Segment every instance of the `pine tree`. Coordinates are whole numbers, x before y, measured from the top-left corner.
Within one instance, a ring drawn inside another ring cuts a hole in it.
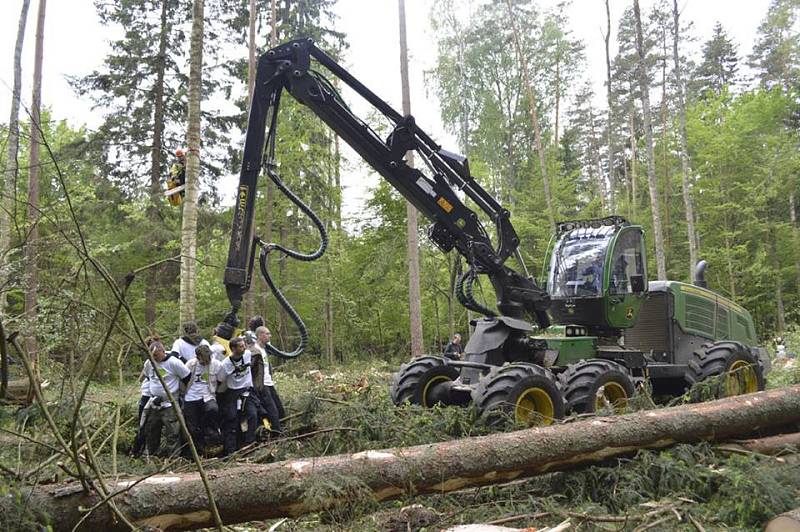
[[[406,202],[407,218],[407,258],[409,281],[409,308],[411,356],[416,357],[422,355],[423,345],[421,308],[420,295],[420,270],[418,228],[418,214],[415,208],[410,202]],[[400,62],[402,93],[402,111],[405,116],[411,115],[408,67],[408,58],[406,28],[405,0],[398,0],[399,12]],[[411,168],[414,164],[413,153],[409,153],[405,160]]]
[[[689,254],[689,262],[688,279],[692,282],[694,267],[698,260],[698,248],[696,236],[694,217],[694,207],[690,185],[690,165],[686,126],[686,102],[683,77],[683,66],[681,62],[679,53],[680,31],[679,13],[677,0],[673,0],[673,55],[675,82],[677,89],[678,103],[680,148],[682,175],[682,189],[687,225],[687,235]]]
[[[766,17],[759,27],[757,39],[749,59],[750,66],[758,72],[761,85],[768,88],[779,86],[787,90],[795,87],[800,79],[800,18],[800,0],[772,0]]]
[[[31,104],[31,130],[28,185],[28,215],[29,225],[25,250],[25,258],[27,270],[27,280],[25,294],[25,316],[29,323],[26,347],[32,363],[36,366],[38,358],[37,326],[39,279],[38,261],[39,225],[40,153],[42,140],[41,133],[41,102],[46,0],[39,0],[35,41],[33,84]]]
[[[542,177],[550,229],[554,232],[556,211],[551,190],[550,178],[547,171],[546,156],[542,139],[542,129],[540,125],[538,116],[536,91],[530,78],[528,60],[517,27],[516,15],[513,9],[511,0],[506,0],[508,11],[508,19],[512,30],[514,46],[522,75],[525,90],[527,95],[531,121],[533,127],[536,149],[538,157],[540,170]]]
[[[649,81],[645,65],[645,57],[640,9],[638,0],[634,0],[634,15],[636,23],[636,47],[639,60],[637,67],[637,75],[641,93],[647,153],[648,179],[655,245],[657,272],[657,279],[662,280],[666,279],[665,249],[661,217],[661,212],[655,172],[655,162],[653,133],[649,94]]]
[[[0,228],[0,320],[4,317],[5,312],[7,287],[10,270],[10,263],[12,216],[15,211],[16,181],[18,171],[19,131],[19,111],[21,95],[21,59],[28,11],[31,0],[23,0],[19,20],[14,55],[14,76],[11,107],[8,130],[6,165],[0,178]]]
[[[703,61],[697,68],[694,75],[693,89],[701,94],[709,91],[718,96],[725,86],[735,83],[738,70],[738,63],[737,46],[728,36],[721,24],[717,22],[714,28],[712,38],[703,44],[702,53]]]

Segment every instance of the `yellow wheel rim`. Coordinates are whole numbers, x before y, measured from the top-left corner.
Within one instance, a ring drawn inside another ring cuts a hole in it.
[[[731,366],[725,378],[725,386],[726,396],[732,396],[744,394],[754,393],[758,391],[758,377],[754,365],[744,360],[737,360]]]
[[[602,394],[595,398],[595,411],[599,411],[608,403],[610,403],[616,413],[624,412],[627,408],[628,396],[624,387],[620,383],[614,382],[609,382],[604,385]]]
[[[534,387],[526,390],[519,396],[516,402],[514,410],[514,416],[516,424],[529,426],[535,423],[546,425],[552,424],[554,416],[555,410],[552,399],[548,393],[542,388]]]
[[[429,408],[433,405],[428,404],[428,395],[429,391],[433,385],[442,382],[452,381],[449,377],[445,376],[437,376],[432,378],[427,382],[423,388],[421,396],[421,403],[423,407]]]

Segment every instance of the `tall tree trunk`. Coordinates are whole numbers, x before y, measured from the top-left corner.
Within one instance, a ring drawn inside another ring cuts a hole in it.
[[[412,358],[421,355],[423,350],[423,336],[421,312],[420,275],[418,229],[418,215],[416,209],[410,202],[406,202],[407,218],[407,237],[409,285],[409,307],[411,346],[411,352]],[[410,101],[405,6],[405,0],[399,0],[400,50],[400,60],[402,91],[402,100],[403,114],[407,116],[411,114]],[[413,151],[407,154],[407,163],[411,168],[414,164]]]
[[[30,0],[23,0],[20,15],[14,53],[14,75],[11,107],[8,131],[6,164],[3,173],[0,177],[0,320],[4,317],[8,289],[7,284],[9,277],[9,256],[11,239],[12,215],[16,210],[15,205],[17,186],[19,139],[19,111],[21,95],[21,58],[25,33]]]
[[[24,309],[26,318],[28,322],[28,334],[26,338],[26,348],[34,366],[38,368],[37,316],[38,312],[38,241],[39,201],[40,147],[42,141],[41,126],[41,99],[44,37],[46,6],[46,0],[39,0],[36,32],[32,98],[31,103],[31,124],[28,187],[28,217],[30,226],[25,247],[25,259],[27,271],[27,282]]]
[[[274,204],[274,187],[270,179],[265,179],[266,198],[263,224],[263,237],[266,242],[272,242],[274,220],[273,216]],[[270,47],[276,47],[278,43],[277,24],[277,0],[271,0],[271,16]],[[267,300],[269,296],[269,290],[262,290],[261,310],[264,314],[265,318],[268,319],[269,315],[267,308]],[[277,316],[281,312],[277,307],[275,310]],[[252,53],[255,58],[255,44],[253,44],[254,48]],[[253,25],[253,35],[255,31],[255,27]],[[254,83],[255,72],[252,79]],[[256,0],[252,0],[254,4]],[[255,62],[253,67],[255,70]]]
[[[726,212],[723,217],[724,231],[725,250],[726,264],[729,281],[729,295],[732,300],[736,301],[737,296],[735,278],[735,274],[733,262],[733,244],[730,236],[732,229],[730,222],[728,213]],[[724,198],[727,200],[727,192],[723,186],[721,190]]]
[[[687,224],[687,231],[689,250],[689,266],[688,275],[689,281],[693,282],[693,274],[695,266],[698,261],[698,247],[694,219],[694,209],[690,186],[690,162],[688,152],[688,147],[686,127],[686,107],[684,85],[678,48],[680,35],[679,13],[677,0],[673,0],[674,39],[673,44],[673,57],[675,68],[676,85],[678,100],[680,152],[682,173],[682,192]],[[800,277],[800,262],[797,269]]]
[[[797,221],[796,200],[794,189],[792,188],[789,193],[790,222],[791,224],[792,235],[794,246],[794,253],[793,253],[797,278],[797,282],[798,290],[800,290],[800,257],[798,254],[798,250],[800,250],[800,236],[798,233]]]
[[[671,209],[671,177],[669,172],[667,142],[667,118],[668,112],[666,84],[667,56],[666,28],[662,28],[662,97],[660,106],[662,154],[663,198],[664,196],[664,218],[665,238],[665,265],[669,262],[671,246],[671,225],[670,221]]]
[[[602,216],[609,214],[606,207],[606,192],[605,181],[602,169],[599,152],[599,147],[597,144],[597,139],[595,129],[595,119],[592,108],[591,101],[589,101],[590,138],[590,148],[593,155],[593,165],[596,169],[597,173],[597,193],[600,199],[601,215]]]
[[[153,134],[151,148],[150,193],[150,204],[148,210],[148,218],[155,236],[153,244],[157,253],[163,249],[163,240],[156,228],[159,224],[159,212],[162,199],[160,181],[161,175],[164,123],[164,89],[166,66],[166,55],[167,39],[169,30],[167,20],[169,0],[162,0],[160,20],[159,48],[156,63],[156,83],[154,87],[153,102],[154,109],[153,116]],[[147,325],[152,325],[156,319],[157,288],[161,285],[160,279],[161,267],[154,267],[149,270],[148,282],[146,287],[145,308],[145,321]]]
[[[542,177],[548,217],[551,231],[555,231],[555,210],[546,165],[546,160],[541,135],[541,131],[538,119],[536,95],[529,77],[527,59],[524,53],[515,20],[511,0],[506,0],[508,11],[510,25],[513,33],[515,49],[522,71],[524,83],[530,106],[530,111],[531,119],[534,130],[535,143],[538,154],[539,164]]]
[[[613,104],[610,50],[611,17],[610,12],[609,0],[605,0],[605,4],[607,17],[607,24],[606,31],[604,36],[605,46],[607,98],[607,146],[608,168],[609,192],[609,212],[614,215],[616,209],[615,198],[615,155],[612,130],[613,130]]]
[[[181,248],[180,319],[183,323],[195,320],[196,287],[197,221],[197,204],[199,189],[200,165],[201,117],[204,15],[204,0],[194,0],[190,52],[189,96],[187,141],[188,147],[186,158],[186,193],[183,205]]]
[[[637,65],[637,72],[641,93],[647,152],[648,174],[648,181],[653,222],[657,270],[658,280],[666,280],[666,274],[664,240],[661,219],[660,205],[655,170],[655,161],[653,139],[652,121],[649,94],[649,83],[646,70],[639,0],[634,0],[634,12],[636,27],[636,45],[638,58]]]
[[[800,386],[793,386],[703,403],[652,410],[611,417],[596,417],[576,422],[407,447],[230,467],[215,471],[209,479],[222,520],[227,524],[283,517],[293,517],[363,502],[368,491],[377,502],[428,493],[440,494],[474,486],[497,484],[560,470],[566,470],[632,454],[641,449],[663,449],[679,444],[724,441],[791,427],[800,421]],[[171,473],[142,479],[127,479],[110,483],[109,492],[125,491],[114,503],[135,525],[167,530],[204,528],[214,524],[205,490],[198,473]],[[95,491],[85,492],[76,482],[24,487],[22,496],[51,519],[55,532],[70,531],[83,517],[86,530],[126,530]],[[0,497],[0,511],[10,511],[15,499]],[[328,486],[337,496],[318,497],[321,484]],[[87,515],[86,509],[96,506],[96,510]]]
[[[629,86],[631,95],[629,105],[629,126],[630,134],[631,164],[630,181],[632,201],[631,199],[632,220],[638,218],[638,200],[637,177],[637,159],[638,155],[635,126],[635,104],[633,94],[634,94],[632,81]]]
[[[773,232],[770,236],[770,242],[772,265],[775,278],[774,282],[775,288],[777,332],[783,334],[786,328],[785,315],[785,308],[783,294],[783,279],[780,262],[777,251],[776,238]]]
[[[554,138],[553,145],[557,151],[558,148],[559,136],[560,100],[560,92],[561,88],[560,85],[561,81],[560,62],[560,43],[557,42],[556,47],[555,82],[555,111],[554,134]]]

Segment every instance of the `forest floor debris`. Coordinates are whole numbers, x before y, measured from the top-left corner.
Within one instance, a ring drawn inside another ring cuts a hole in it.
[[[280,523],[278,530],[402,530],[439,530],[469,524],[546,529],[570,521],[570,530],[761,530],[768,520],[797,506],[800,495],[800,466],[796,460],[780,460],[757,453],[720,453],[717,447],[705,445],[681,445],[661,452],[641,451],[631,458],[567,473],[556,473],[505,485],[468,489],[448,494],[412,497],[382,504],[369,501]],[[372,367],[338,367],[333,371],[308,369],[308,361],[279,367],[275,378],[290,411],[285,438],[263,442],[225,459],[208,458],[203,465],[209,470],[228,467],[233,464],[264,463],[293,458],[329,455],[442,441],[487,433],[485,428],[475,422],[470,408],[444,408],[394,407],[388,397],[387,385],[393,363]],[[0,496],[18,497],[17,482],[47,483],[61,480],[68,474],[36,406],[20,408],[8,406],[0,409],[2,481]],[[92,439],[101,466],[110,472],[112,459],[110,414],[119,406],[121,410],[117,471],[132,475],[191,470],[192,464],[182,460],[134,460],[125,455],[134,439],[137,387],[132,381],[128,388],[92,385],[90,399],[82,408],[87,430],[94,431]],[[0,518],[0,526],[8,530],[32,527],[36,512],[19,499],[19,515]],[[46,391],[50,407],[64,424],[70,417],[70,401],[53,386]],[[780,368],[770,374],[769,387],[800,383],[800,368]],[[266,530],[278,520],[232,527],[236,530]],[[653,408],[652,401],[640,400],[638,408]],[[320,496],[325,496],[325,486],[320,486]]]

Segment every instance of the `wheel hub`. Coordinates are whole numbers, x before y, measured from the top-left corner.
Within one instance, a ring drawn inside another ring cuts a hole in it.
[[[445,402],[443,397],[439,397],[443,394],[437,393],[437,388],[441,388],[440,385],[446,382],[453,382],[448,376],[439,375],[441,376],[436,376],[427,381],[424,386],[421,395],[421,405],[424,407],[429,408],[438,402]]]
[[[595,400],[595,411],[598,411],[605,407],[607,403],[611,405],[613,409],[616,413],[621,413],[627,409],[628,396],[623,386],[616,382],[608,382],[602,386],[604,387],[602,393],[598,394]]]
[[[514,410],[514,416],[516,424],[529,426],[534,424],[549,425],[553,423],[555,408],[552,400],[549,394],[540,387],[526,389],[517,399]]]
[[[755,369],[752,364],[744,360],[736,360],[731,366],[725,377],[725,388],[726,396],[732,396],[744,394],[754,393],[758,391],[758,378]]]

